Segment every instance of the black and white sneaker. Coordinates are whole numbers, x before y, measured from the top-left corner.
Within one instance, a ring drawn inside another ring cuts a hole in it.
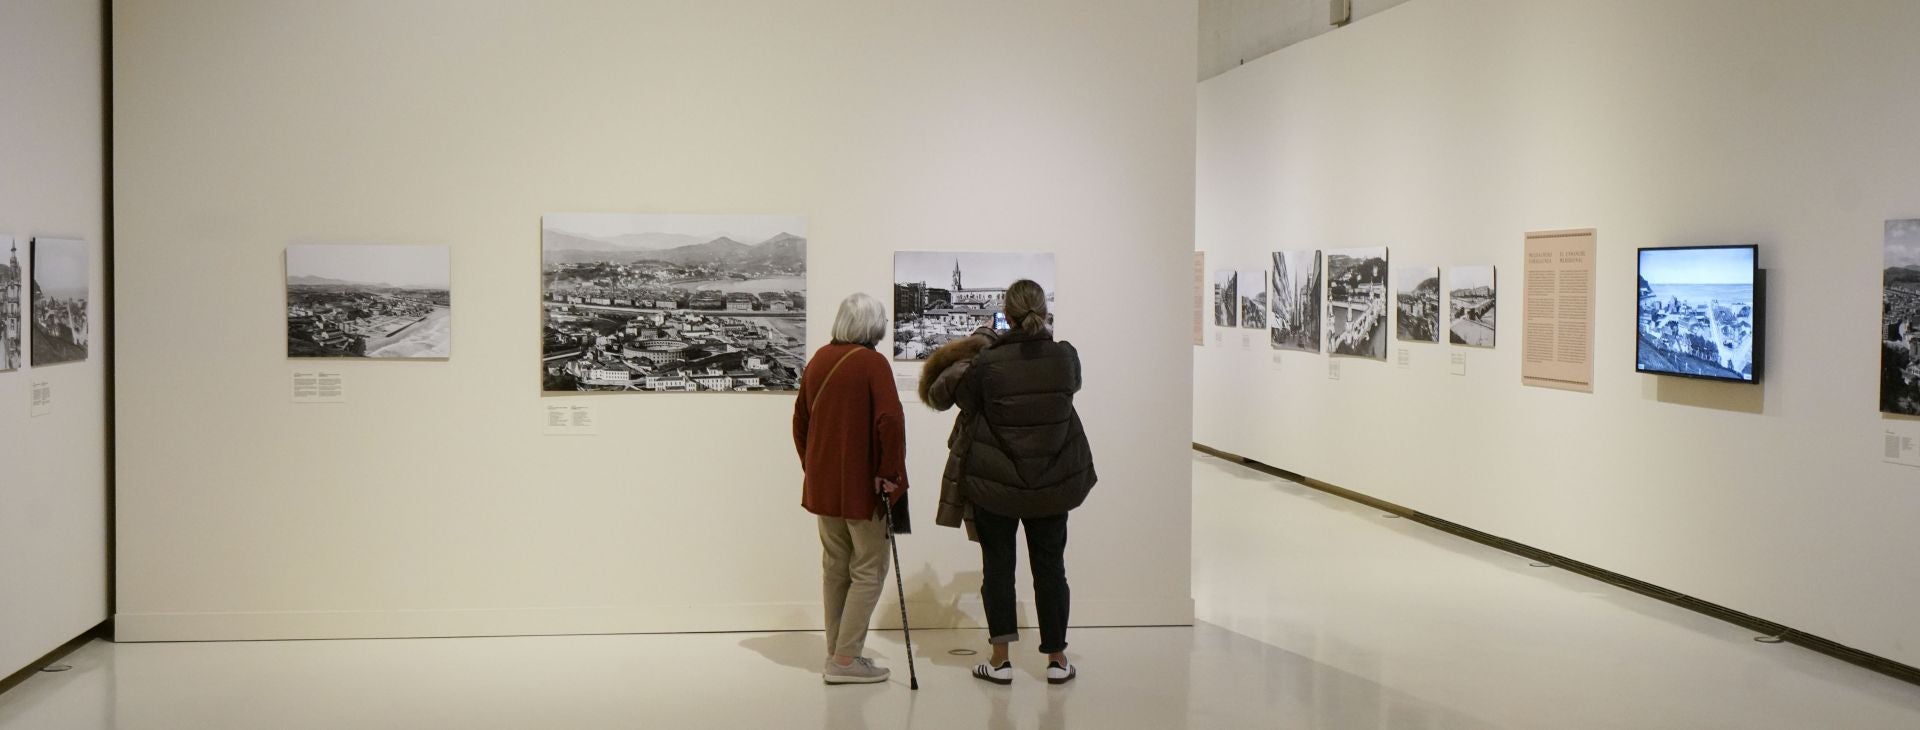
[[[1012,681],[1012,674],[1010,661],[1000,663],[999,667],[993,667],[988,664],[977,664],[974,668],[972,674],[976,678],[1000,685],[1010,685]]]
[[[1064,665],[1060,662],[1050,661],[1047,671],[1047,680],[1049,684],[1064,684],[1073,680],[1077,675],[1077,668],[1069,663]]]

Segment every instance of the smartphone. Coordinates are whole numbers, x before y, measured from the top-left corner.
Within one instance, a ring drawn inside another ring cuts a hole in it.
[[[1010,329],[1009,323],[1004,312],[995,312],[993,316],[993,328],[999,331],[1006,331]]]

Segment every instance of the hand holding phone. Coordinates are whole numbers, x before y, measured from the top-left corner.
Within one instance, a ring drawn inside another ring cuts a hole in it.
[[[993,316],[993,328],[999,331],[1006,331],[1011,328],[1004,312],[995,312]]]

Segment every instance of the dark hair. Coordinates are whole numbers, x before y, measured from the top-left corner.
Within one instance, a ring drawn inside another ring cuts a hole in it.
[[[1049,315],[1046,295],[1043,288],[1033,280],[1021,279],[1008,287],[1005,297],[1005,310],[1010,326],[1016,331],[1030,335],[1036,335],[1044,333],[1049,325]]]

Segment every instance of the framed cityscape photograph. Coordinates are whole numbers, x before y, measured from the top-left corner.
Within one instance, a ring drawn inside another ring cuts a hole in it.
[[[1497,287],[1495,266],[1487,265],[1451,267],[1447,273],[1449,312],[1448,336],[1450,344],[1487,348],[1495,347]]]
[[[549,214],[542,219],[542,387],[545,392],[760,392],[797,390],[806,355],[807,261],[806,219],[794,215]]]
[[[1050,312],[1055,298],[1055,255],[1043,252],[951,252],[901,251],[894,254],[893,358],[900,361],[920,361],[945,342],[965,337],[979,327],[992,324],[994,313],[1003,311],[1005,290],[1014,282],[1025,279],[1038,283],[1046,293]]]
[[[1270,343],[1273,348],[1317,353],[1321,350],[1322,276],[1321,252],[1317,250],[1272,252],[1272,284],[1269,291],[1269,320]]]
[[[445,359],[451,356],[450,249],[445,246],[416,246],[297,244],[286,248],[287,357],[307,358]]]
[[[1402,341],[1438,343],[1440,328],[1440,281],[1438,267],[1402,266],[1395,273],[1396,337]]]
[[[1920,417],[1920,219],[1886,220],[1883,244],[1883,286],[1882,341],[1879,396],[1880,412]]]
[[[11,236],[0,236],[0,250],[4,250],[4,259],[0,259],[0,373],[16,370],[25,365],[22,338],[24,327],[23,272],[20,263],[17,243]]]
[[[90,296],[90,270],[88,245],[85,241],[42,237],[33,239],[31,257],[32,272],[30,300],[31,336],[29,349],[32,367],[39,367],[86,360],[89,356],[90,330],[88,307]]]
[[[1327,251],[1327,306],[1329,350],[1331,354],[1362,357],[1385,361],[1387,349],[1387,321],[1390,310],[1387,289],[1388,248],[1338,249]]]

